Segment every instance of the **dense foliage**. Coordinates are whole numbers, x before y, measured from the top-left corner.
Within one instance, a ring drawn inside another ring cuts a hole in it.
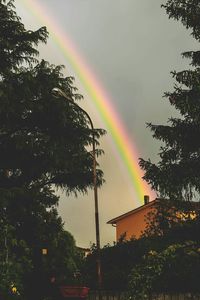
[[[48,33],[45,26],[35,31],[27,30],[15,10],[14,0],[0,0],[0,237],[0,275],[2,279],[0,285],[0,296],[4,299],[10,299],[11,287],[16,284],[17,290],[14,296],[20,299],[43,299],[48,292],[49,280],[53,275],[58,283],[66,279],[70,280],[80,260],[80,256],[76,249],[73,237],[63,229],[63,223],[57,213],[58,198],[51,186],[60,187],[68,193],[86,192],[88,188],[93,187],[93,158],[90,151],[93,136],[98,149],[98,139],[105,132],[100,129],[91,129],[86,115],[74,105],[73,101],[81,100],[83,96],[79,95],[71,77],[65,77],[62,73],[62,66],[54,66],[43,60],[38,60],[39,53],[36,46],[40,43],[46,43]],[[53,87],[58,87],[64,91],[71,101],[61,98],[57,99],[52,96]],[[97,181],[100,186],[103,181],[103,173],[97,166]],[[42,256],[42,248],[46,248],[48,252],[47,256]],[[102,150],[96,149],[97,155],[101,154]]]
[[[1,1],[0,6],[1,21],[0,32],[1,47],[0,54],[0,61],[4,64],[0,69],[0,99],[1,103],[0,110],[0,188],[8,188],[35,185],[41,187],[52,184],[63,187],[67,191],[85,191],[88,186],[92,185],[92,156],[86,147],[92,143],[92,131],[89,125],[86,115],[64,99],[55,99],[52,95],[53,87],[60,87],[73,102],[83,97],[76,93],[76,89],[73,85],[73,78],[63,76],[61,72],[62,66],[54,66],[43,60],[39,63],[35,57],[38,53],[34,46],[41,41],[45,42],[48,35],[46,29],[42,28],[35,32],[26,30],[13,9],[13,1],[9,1],[7,5],[3,3],[8,1]],[[94,131],[94,135],[97,140],[104,131],[99,129]],[[102,172],[98,169],[99,181],[102,182]]]
[[[189,239],[196,241],[200,237],[199,233],[200,227],[200,206],[198,202],[192,202],[188,201],[182,202],[178,201],[174,201],[167,199],[156,199],[152,208],[146,216],[145,219],[146,223],[146,227],[143,233],[143,237],[159,237],[167,238],[171,242],[183,242]]]
[[[200,291],[198,274],[200,267],[200,244],[188,241],[184,243],[170,245],[163,250],[159,252],[151,250],[143,258],[140,264],[134,267],[131,273],[129,287],[130,298],[135,300],[148,299],[151,294],[160,294],[164,293],[169,294],[187,293],[190,292],[198,294]]]
[[[128,285],[128,275],[131,271],[134,265],[138,260],[145,252],[145,247],[140,247],[141,244],[136,241],[129,242],[121,242],[116,244],[112,246],[108,244],[101,250],[101,258],[102,274],[103,288],[109,290],[120,290],[124,291]],[[85,265],[84,266],[84,270],[82,270],[83,275],[85,279],[85,283],[93,289],[97,289],[96,266],[96,257],[97,253],[95,248],[93,248],[91,254],[87,256]]]
[[[137,264],[139,264],[143,256],[154,247],[161,249],[166,242],[160,243],[160,239],[157,239],[153,237],[149,238],[144,237],[136,241],[135,239],[128,241],[123,240],[113,245],[107,244],[101,251],[101,259],[103,283],[103,288],[109,290],[116,290],[123,291],[127,290],[129,281],[129,276],[133,267]],[[97,287],[96,272],[96,250],[97,249],[93,248],[91,254],[87,256],[86,262],[82,271],[85,278],[85,283],[89,286],[94,289]]]

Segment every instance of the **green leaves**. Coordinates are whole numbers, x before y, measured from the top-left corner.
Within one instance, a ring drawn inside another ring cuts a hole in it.
[[[18,70],[19,66],[23,63],[29,64],[33,64],[38,61],[34,58],[40,53],[36,50],[35,46],[37,46],[39,42],[46,42],[48,35],[47,31],[45,27],[43,27],[36,31],[27,31],[24,26],[21,22],[14,9],[13,1],[9,1],[7,5],[5,1],[1,1],[0,4],[0,58],[1,56],[0,65],[0,73],[2,77],[6,76],[10,72]]]
[[[1,275],[0,290],[3,294],[3,299],[11,299],[11,293],[10,286],[15,284],[20,294],[12,295],[15,299],[27,299],[32,300],[46,298],[50,283],[50,276],[54,275],[61,281],[71,276],[78,267],[79,260],[73,237],[63,229],[63,223],[57,212],[58,198],[51,186],[62,187],[67,193],[87,192],[87,188],[93,188],[93,158],[91,154],[93,139],[96,147],[96,154],[100,155],[104,152],[98,148],[99,138],[106,132],[100,128],[92,130],[87,117],[82,110],[63,99],[55,99],[52,95],[52,89],[59,86],[73,102],[83,99],[74,85],[74,80],[71,76],[64,77],[62,73],[63,66],[54,66],[44,60],[39,61],[38,44],[46,42],[48,35],[46,26],[35,31],[27,30],[15,10],[14,1],[0,0],[0,237],[0,271]],[[103,182],[103,172],[99,169],[97,163],[97,183],[99,187]],[[48,250],[47,258],[42,257],[41,250],[45,246]]]
[[[161,6],[165,8],[169,18],[172,18],[176,20],[180,20],[187,29],[191,29],[192,31],[192,36],[199,41],[200,37],[199,19],[200,15],[200,4],[198,0],[168,0],[165,5]]]
[[[197,292],[199,288],[196,270],[200,267],[200,256],[198,251],[199,247],[199,244],[191,241],[185,241],[185,244],[171,244],[165,249],[159,252],[151,251],[144,257],[142,262],[133,268],[131,274],[130,287],[130,291],[129,291],[131,299],[136,300],[148,298],[150,294],[168,293]]]
[[[94,134],[96,146],[99,144],[98,140],[105,131],[96,128],[93,133],[86,117],[83,112],[72,105],[64,99],[55,99],[51,94],[52,89],[58,86],[66,92],[73,101],[82,99],[82,96],[77,93],[73,83],[73,77],[63,77],[61,71],[63,66],[54,66],[43,60],[33,65],[34,62],[30,60],[31,64],[29,67],[22,66],[23,61],[17,60],[15,69],[11,68],[8,73],[1,65],[0,70],[4,74],[0,83],[0,169],[4,173],[3,169],[8,169],[10,176],[6,178],[2,175],[0,183],[0,187],[27,186],[32,185],[37,183],[43,186],[47,184],[55,184],[65,189],[67,193],[80,191],[86,192],[87,188],[92,186],[92,170],[93,162],[90,156],[88,146],[92,145],[93,135]],[[46,38],[46,29],[42,28],[35,32],[26,31],[21,23],[17,20],[7,20],[12,23],[15,29],[16,25],[11,22],[15,21],[18,25],[15,33],[9,28],[11,35],[9,39],[13,44],[18,44],[19,34],[22,41],[19,46],[25,58],[29,60],[29,56],[34,59],[36,53],[30,49]],[[11,46],[5,43],[2,47],[9,59],[13,55],[9,50]],[[97,170],[99,184],[103,183],[102,171]],[[7,64],[6,70],[9,69],[9,61]],[[97,154],[103,153],[97,149]],[[1,8],[6,10],[6,5]],[[3,57],[2,52],[2,61],[6,61]],[[5,40],[3,34],[1,39]]]

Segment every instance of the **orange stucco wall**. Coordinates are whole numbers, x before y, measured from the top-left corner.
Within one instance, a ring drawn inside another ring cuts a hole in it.
[[[146,216],[153,208],[151,207],[142,207],[144,208],[130,215],[125,217],[122,219],[117,221],[116,224],[116,239],[119,240],[125,233],[125,239],[128,240],[132,238],[132,237],[139,238],[142,232],[145,228],[147,224],[146,223],[145,218],[146,220]]]

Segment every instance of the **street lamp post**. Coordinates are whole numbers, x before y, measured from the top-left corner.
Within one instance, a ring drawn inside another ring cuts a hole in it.
[[[78,105],[70,98],[65,94],[65,92],[60,89],[55,87],[52,91],[52,95],[57,98],[62,97],[69,101],[73,105],[79,110],[83,112],[87,117],[89,121],[92,131],[92,147],[93,167],[93,184],[94,192],[95,212],[95,217],[96,237],[97,258],[97,272],[98,284],[98,288],[101,289],[102,285],[101,263],[100,256],[100,240],[99,219],[98,200],[97,181],[96,162],[96,158],[94,128],[93,123],[88,113]]]

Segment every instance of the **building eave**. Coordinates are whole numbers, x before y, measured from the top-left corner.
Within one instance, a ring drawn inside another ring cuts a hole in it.
[[[143,210],[144,208],[151,207],[154,203],[155,205],[155,203],[157,199],[156,199],[152,201],[151,201],[148,203],[143,205],[128,212],[123,214],[108,221],[107,224],[116,224],[116,223],[124,218],[129,217],[127,216],[132,215],[138,212],[139,211]]]

